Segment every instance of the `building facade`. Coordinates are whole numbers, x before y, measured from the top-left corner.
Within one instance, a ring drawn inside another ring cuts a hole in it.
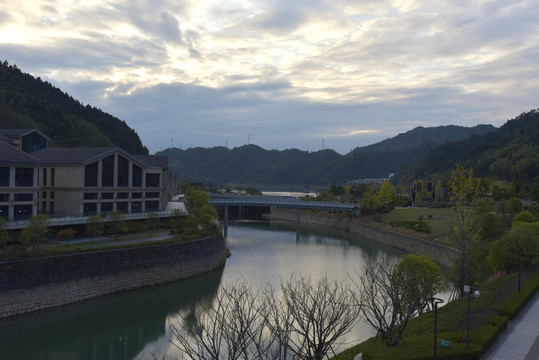
[[[175,179],[168,168],[168,159],[164,157],[144,155],[131,155],[119,147],[96,148],[51,148],[45,147],[28,154],[7,141],[0,138],[0,209],[0,215],[11,221],[30,217],[42,212],[53,217],[103,215],[110,211],[116,210],[126,213],[141,213],[165,210],[169,198],[176,193]],[[4,155],[3,149],[9,150]]]

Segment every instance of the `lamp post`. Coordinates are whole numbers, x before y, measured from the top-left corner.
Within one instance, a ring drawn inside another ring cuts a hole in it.
[[[437,298],[433,297],[429,299],[432,303],[432,305],[434,309],[434,342],[433,359],[436,360],[437,356],[437,305],[444,302],[444,300]]]
[[[471,290],[475,290],[474,293],[475,298],[478,298],[480,294],[477,288],[468,285],[464,285],[464,292],[467,293],[467,326],[466,345],[466,349],[469,349],[469,321],[470,301],[470,294]]]
[[[522,267],[521,266],[521,253],[522,249],[520,247],[518,250],[518,292],[521,293],[521,271]]]

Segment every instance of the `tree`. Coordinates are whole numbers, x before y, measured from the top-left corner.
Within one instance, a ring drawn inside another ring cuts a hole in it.
[[[192,310],[180,314],[180,320],[171,326],[172,338],[171,343],[190,359],[197,360],[218,360],[225,359],[229,360],[242,359],[271,359],[269,349],[272,343],[270,339],[264,337],[266,328],[263,313],[264,305],[256,294],[243,282],[238,284],[228,284],[223,287],[212,303],[200,303]]]
[[[7,225],[7,221],[2,217],[0,215],[0,247],[1,247],[5,246],[8,242],[9,236],[7,228],[6,230]]]
[[[395,200],[395,190],[394,188],[389,181],[390,180],[386,180],[381,184],[378,195],[379,199],[379,202],[382,207],[385,207],[393,204]]]
[[[19,238],[21,243],[26,246],[30,246],[31,245],[34,251],[39,248],[40,244],[46,240],[46,235],[48,231],[47,223],[50,216],[43,214],[39,214],[32,217],[28,222],[27,227],[22,230]]]
[[[65,239],[69,244],[69,240],[73,238],[77,233],[77,232],[75,229],[71,228],[67,228],[65,229],[59,230],[56,234],[58,238]]]
[[[525,268],[533,265],[539,263],[539,222],[530,223],[520,222],[515,222],[509,232],[500,239],[494,242],[492,246],[489,258],[494,268],[501,271],[510,272],[516,271],[518,268],[519,252],[520,256],[521,265]]]
[[[267,299],[265,303],[269,308],[267,324],[270,330],[279,345],[279,349],[283,349],[292,354],[292,359],[319,360],[325,358],[335,347],[341,337],[350,331],[357,321],[359,314],[359,307],[355,304],[353,295],[347,282],[331,281],[325,276],[315,282],[308,278],[299,278],[291,277],[287,282],[281,282],[281,293],[278,297],[271,288],[266,291]]]
[[[421,255],[409,254],[402,257],[394,270],[393,275],[400,282],[407,294],[407,301],[415,303],[415,307],[418,313],[422,313],[428,305],[428,300],[442,289],[442,284],[443,276],[438,265],[427,257]]]
[[[127,227],[125,222],[126,218],[125,214],[117,210],[114,210],[107,213],[107,228],[110,233],[114,234],[115,237],[117,237],[119,233],[127,231]]]
[[[389,346],[396,346],[400,341],[404,330],[410,318],[423,311],[427,305],[430,298],[434,296],[441,287],[442,277],[438,266],[425,256],[404,256],[401,260],[385,258],[380,260],[369,259],[363,269],[365,275],[359,275],[358,290],[356,300],[364,320],[373,327],[376,331]]]
[[[298,278],[292,277],[289,281],[281,282],[278,295],[275,289],[268,286],[263,293],[253,291],[244,283],[225,285],[212,302],[203,302],[180,315],[180,320],[171,326],[173,344],[190,359],[210,359],[214,360],[227,359],[303,359],[316,360],[327,358],[341,336],[349,332],[358,319],[359,311],[347,282],[329,281],[326,276],[314,283],[308,278]]]
[[[458,165],[452,172],[448,183],[449,197],[452,207],[450,208],[451,214],[445,218],[452,236],[461,254],[455,260],[455,266],[458,270],[458,275],[455,280],[455,286],[460,289],[461,296],[464,296],[464,286],[468,284],[469,280],[467,276],[466,266],[469,253],[475,244],[478,233],[474,216],[473,207],[477,198],[473,180],[473,170],[471,167],[467,172],[462,166]]]
[[[104,232],[104,222],[103,218],[99,215],[94,215],[87,218],[85,226],[87,234],[92,235],[95,240],[95,235],[102,235]]]
[[[521,212],[515,215],[512,220],[513,224],[519,222],[521,222],[532,223],[536,221],[535,217],[528,211],[521,211]]]
[[[151,231],[151,234],[153,234],[153,230],[158,227],[159,223],[159,217],[157,213],[155,212],[151,212],[147,214],[147,217],[145,223],[147,229]]]
[[[185,203],[189,213],[185,222],[186,229],[193,231],[201,231],[216,232],[217,228],[216,223],[218,219],[218,214],[214,207],[208,204],[210,196],[201,190],[190,189],[185,197]]]

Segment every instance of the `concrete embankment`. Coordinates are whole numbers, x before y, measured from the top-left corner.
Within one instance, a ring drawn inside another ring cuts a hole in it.
[[[459,253],[457,249],[431,241],[388,230],[375,226],[360,222],[351,218],[345,218],[325,213],[315,214],[306,211],[301,213],[301,223],[313,223],[336,227],[368,238],[414,254],[423,255],[427,256],[437,263],[448,267],[452,266],[453,259],[457,257]],[[296,221],[296,210],[291,211],[284,209],[272,209],[271,214],[265,215],[268,219],[277,220]]]
[[[222,235],[208,238],[166,245],[130,248],[106,251],[100,251],[20,261],[0,263],[0,319],[86,300],[106,295],[163,284],[187,278],[212,270],[224,264],[228,251]]]

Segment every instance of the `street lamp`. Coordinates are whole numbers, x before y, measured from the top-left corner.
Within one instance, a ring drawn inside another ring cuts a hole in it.
[[[478,289],[474,287],[467,285],[464,286],[464,291],[467,295],[467,326],[466,345],[466,349],[469,349],[469,319],[470,299],[470,294],[471,290],[475,290],[474,293],[475,298],[478,298],[480,294]]]
[[[434,346],[433,359],[436,360],[437,356],[437,305],[444,302],[444,300],[437,298],[433,297],[429,299],[432,303],[432,305],[434,309]]]

